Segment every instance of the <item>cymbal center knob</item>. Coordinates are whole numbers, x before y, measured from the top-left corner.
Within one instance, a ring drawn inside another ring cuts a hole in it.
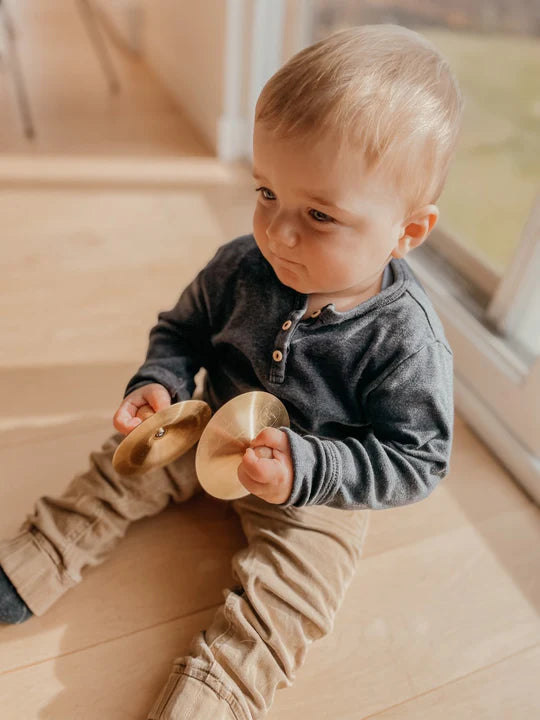
[[[156,431],[155,436],[156,438],[160,438],[164,436],[166,433],[166,429],[164,428],[160,428]]]

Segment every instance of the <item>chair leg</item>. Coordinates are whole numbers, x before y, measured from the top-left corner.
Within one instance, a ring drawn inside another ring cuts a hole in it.
[[[104,39],[100,24],[90,0],[79,0],[77,2],[83,21],[100,62],[108,83],[111,94],[118,94],[120,91],[120,83],[109,52]]]
[[[14,26],[6,7],[5,2],[0,2],[0,7],[1,21],[5,32],[9,67],[12,73],[15,91],[23,125],[24,134],[29,139],[35,138],[35,126],[33,121],[30,103],[23,73],[16,46],[16,38]]]

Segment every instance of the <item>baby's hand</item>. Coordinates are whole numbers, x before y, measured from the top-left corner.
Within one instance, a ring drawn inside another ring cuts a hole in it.
[[[171,405],[171,398],[167,389],[163,386],[157,383],[150,383],[135,390],[125,397],[115,414],[113,418],[114,427],[123,434],[127,435],[145,419],[158,411]]]
[[[251,493],[270,503],[279,504],[289,499],[293,485],[294,472],[288,437],[284,432],[275,428],[264,428],[251,443],[250,447],[245,451],[242,461],[238,468],[238,477],[243,486]],[[253,448],[260,448],[256,453]]]

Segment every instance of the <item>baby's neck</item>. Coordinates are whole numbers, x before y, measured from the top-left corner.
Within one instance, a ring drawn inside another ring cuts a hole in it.
[[[367,287],[356,293],[344,295],[332,295],[313,293],[308,296],[308,304],[303,319],[311,317],[313,313],[318,311],[332,302],[337,312],[345,312],[359,305],[380,292],[382,284],[383,272],[379,277],[371,284]]]

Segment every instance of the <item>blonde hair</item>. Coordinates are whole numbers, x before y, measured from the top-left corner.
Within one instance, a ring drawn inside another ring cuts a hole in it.
[[[448,63],[435,48],[420,34],[400,26],[385,24],[359,26],[336,32],[296,54],[267,81],[258,99],[255,118],[270,127],[277,137],[284,138],[306,136],[315,138],[323,133],[334,133],[339,143],[348,142],[360,147],[370,168],[379,163],[391,172],[399,188],[404,191],[409,211],[424,203],[435,202],[442,191],[457,142],[463,105],[463,100],[455,77]]]

